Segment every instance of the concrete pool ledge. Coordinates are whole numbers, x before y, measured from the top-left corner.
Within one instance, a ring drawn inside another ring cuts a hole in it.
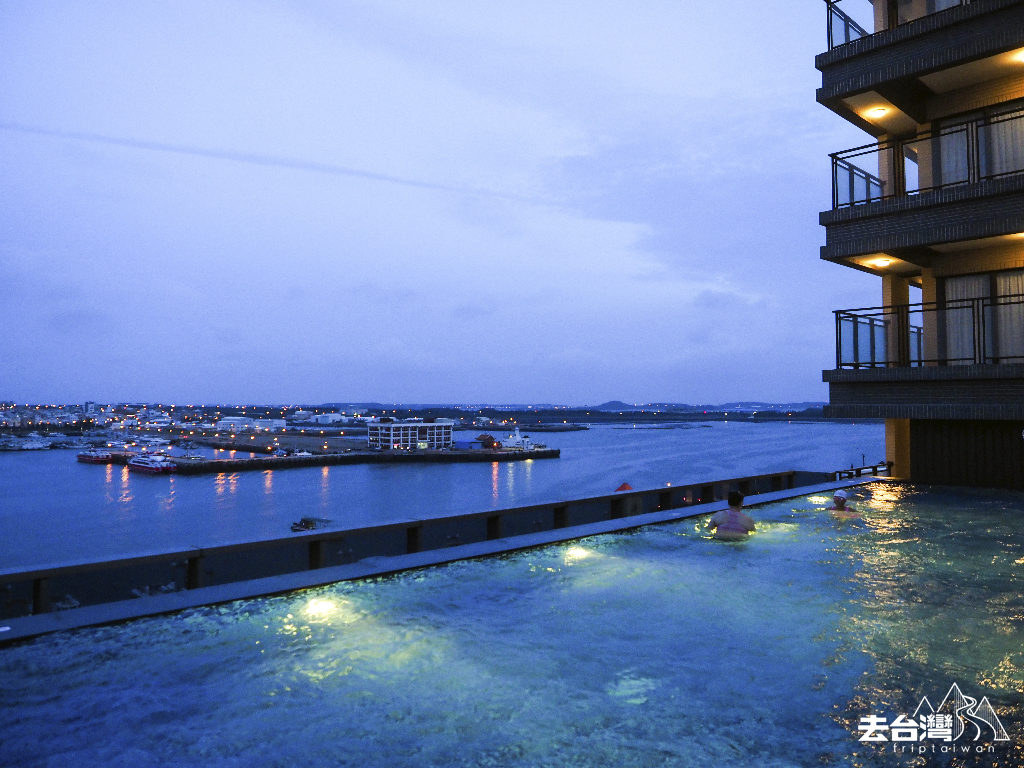
[[[593,522],[387,556],[369,556],[347,564],[315,568],[209,586],[205,586],[0,620],[0,645],[28,639],[39,635],[86,627],[113,623],[238,600],[269,596],[344,581],[385,575],[467,559],[480,558],[552,544],[711,514],[727,507],[726,500],[717,500]],[[872,476],[801,486],[749,495],[744,506],[754,507],[793,498],[830,492],[836,489],[892,480],[885,477]]]

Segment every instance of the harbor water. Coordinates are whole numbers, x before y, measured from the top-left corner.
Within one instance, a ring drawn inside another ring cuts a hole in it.
[[[0,453],[0,570],[13,570],[275,538],[288,534],[291,523],[303,516],[327,517],[332,527],[352,528],[396,521],[452,515],[609,494],[625,482],[636,490],[787,470],[827,471],[881,461],[884,456],[884,429],[880,423],[764,422],[739,421],[656,426],[604,425],[578,432],[538,433],[535,437],[561,451],[561,458],[507,463],[394,465],[381,464],[285,469],[198,476],[139,476],[120,466],[80,464],[69,450]]]

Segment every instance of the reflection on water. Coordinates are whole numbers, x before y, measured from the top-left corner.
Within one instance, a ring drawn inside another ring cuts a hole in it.
[[[273,470],[263,470],[263,485],[265,494],[270,495],[273,491]]]
[[[877,484],[864,504],[866,532],[844,543],[857,570],[845,587],[857,610],[847,615],[842,623],[851,651],[855,646],[868,653],[874,664],[837,717],[846,727],[855,729],[862,716],[879,715],[889,718],[912,713],[926,694],[937,704],[954,682],[970,696],[986,696],[1014,742],[999,744],[996,753],[929,756],[929,765],[968,765],[1015,766],[1024,764],[1024,601],[1016,560],[1024,549],[1024,535],[1018,522],[1024,509],[1024,496],[1004,492],[1000,505],[990,503],[989,492],[939,491],[904,485]],[[854,753],[871,765],[879,759],[877,746],[859,744]]]
[[[319,507],[322,515],[327,515],[331,507],[330,484],[330,467],[326,465],[320,468],[320,500]]]
[[[162,511],[172,511],[174,508],[174,501],[177,477],[169,476],[166,495],[162,499],[160,504]]]
[[[1024,495],[989,495],[876,485],[857,490],[850,502],[865,514],[859,521],[835,521],[828,513],[829,498],[816,496],[751,509],[759,531],[740,547],[707,541],[702,519],[685,521],[451,565],[48,637],[0,651],[5,691],[0,711],[8,736],[0,745],[3,764],[115,764],[127,753],[139,764],[252,765],[273,754],[278,765],[334,763],[342,743],[347,764],[402,766],[753,766],[989,766],[1017,768],[1024,763],[1024,609],[1020,567],[1024,552]],[[987,699],[1011,739],[980,755],[893,755],[889,747],[859,742],[861,717],[911,715],[924,695],[936,705],[955,682],[968,698]],[[37,734],[46,730],[49,761],[41,759]],[[209,718],[208,701],[218,701],[217,718]]]
[[[214,479],[214,489],[217,496],[232,496],[238,491],[239,473],[217,473]]]
[[[130,471],[126,464],[120,469],[120,494],[118,498],[119,503],[124,504],[129,504],[133,499],[130,481]]]

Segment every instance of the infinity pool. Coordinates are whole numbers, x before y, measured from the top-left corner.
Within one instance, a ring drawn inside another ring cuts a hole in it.
[[[828,515],[826,497],[806,497],[752,509],[760,529],[750,541],[729,545],[707,539],[699,519],[364,581],[55,635],[0,650],[0,764],[7,766],[523,766],[634,766],[1023,765],[1024,755],[1024,494],[923,489],[878,482],[856,490],[851,501],[864,517],[841,522]],[[974,700],[986,699],[1006,734],[982,733],[980,739],[861,742],[863,717],[891,723],[899,714],[912,715],[924,696],[937,708],[953,684]]]

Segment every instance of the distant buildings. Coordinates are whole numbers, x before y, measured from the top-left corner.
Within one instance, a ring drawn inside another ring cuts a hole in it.
[[[410,450],[415,449],[447,449],[453,445],[453,430],[455,422],[450,419],[436,419],[432,421],[417,419],[396,420],[385,418],[367,422],[368,434],[368,446],[373,449],[387,450],[400,449]]]
[[[1019,0],[874,0],[872,20],[859,25],[850,15],[866,5],[827,0],[829,49],[815,58],[823,80],[816,100],[875,138],[872,144],[832,153],[832,208],[819,216],[827,235],[821,258],[881,278],[880,307],[836,309],[836,367],[823,373],[831,394],[826,416],[886,419],[886,452],[896,475],[922,482],[1024,489],[1024,3]]]

